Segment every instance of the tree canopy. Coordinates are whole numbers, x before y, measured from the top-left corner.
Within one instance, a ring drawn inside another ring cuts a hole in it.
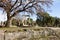
[[[49,6],[51,3],[52,5],[52,0],[0,0],[0,7],[3,8],[7,15],[7,19],[6,26],[10,26],[10,22],[11,18],[18,14],[19,13],[24,11],[32,14],[33,12],[34,14],[34,10],[33,10],[34,8],[36,12],[44,12],[44,8],[41,6],[46,6],[44,5]]]
[[[40,14],[38,17],[39,12],[37,15],[37,18],[36,23],[40,26],[46,27],[44,26],[51,27],[60,27],[60,18],[50,16],[48,13],[43,13],[42,17]]]

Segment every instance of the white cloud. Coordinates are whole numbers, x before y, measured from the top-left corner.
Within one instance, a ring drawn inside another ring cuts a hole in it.
[[[3,21],[3,22],[6,21],[7,17],[6,19],[6,14],[3,14],[1,10],[0,12],[0,22]]]

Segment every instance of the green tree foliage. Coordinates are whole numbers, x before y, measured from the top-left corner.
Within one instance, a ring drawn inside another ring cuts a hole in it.
[[[12,25],[17,25],[17,20],[15,19],[12,20]]]
[[[33,19],[29,18],[27,18],[27,24],[32,26],[33,23]]]
[[[43,27],[47,26],[48,27],[53,27],[55,26],[58,27],[56,26],[60,27],[60,19],[59,18],[50,16],[48,13],[43,13],[43,15],[38,15],[39,13],[37,15],[37,19],[36,22],[39,26],[43,26]]]
[[[54,26],[56,26],[60,27],[60,18],[55,17],[55,21]]]
[[[16,26],[20,26],[19,27],[23,25],[22,20],[13,19],[12,21],[12,25]]]

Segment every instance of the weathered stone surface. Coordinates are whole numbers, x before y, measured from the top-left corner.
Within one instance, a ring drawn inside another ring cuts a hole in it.
[[[15,32],[5,32],[2,30],[0,30],[0,40],[59,40],[60,36],[60,35],[55,32],[54,30],[50,29],[42,29],[38,31],[34,31],[34,30],[27,29],[27,31]]]

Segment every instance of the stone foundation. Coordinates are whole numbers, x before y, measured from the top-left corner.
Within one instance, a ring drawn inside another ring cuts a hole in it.
[[[55,31],[52,29],[47,28],[43,29],[33,29],[35,30],[31,29],[33,30],[29,29],[25,29],[24,31],[17,31],[11,32],[0,30],[0,40],[60,40],[60,35]]]

